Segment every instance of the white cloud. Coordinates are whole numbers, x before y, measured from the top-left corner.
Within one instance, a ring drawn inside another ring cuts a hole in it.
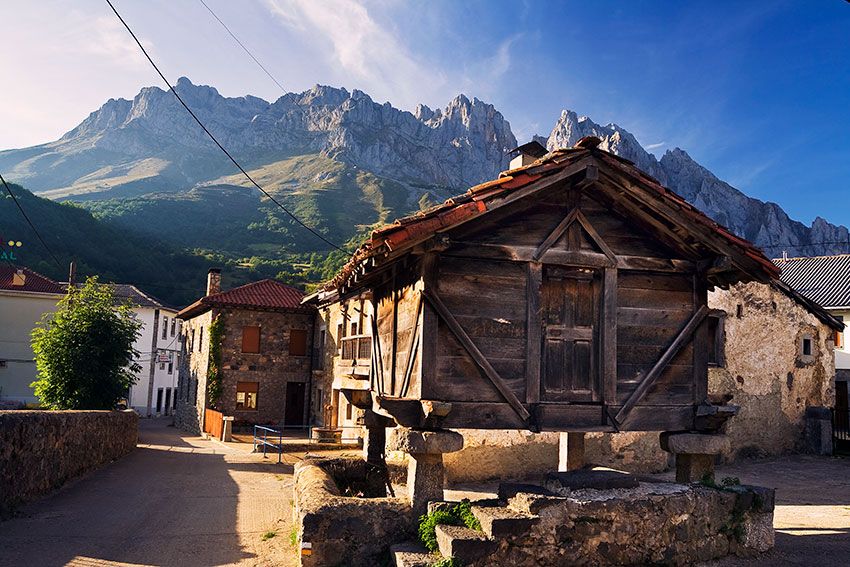
[[[445,73],[414,56],[399,37],[390,29],[379,24],[370,14],[365,4],[354,0],[330,0],[319,2],[308,0],[266,0],[271,12],[293,31],[313,35],[317,34],[330,45],[329,61],[339,72],[339,80],[347,84],[353,83],[378,99],[386,99],[404,107],[411,108],[423,100],[432,101],[435,97],[443,95],[448,82]]]
[[[666,146],[666,142],[664,141],[645,145],[645,149],[649,151],[651,150],[660,148]]]

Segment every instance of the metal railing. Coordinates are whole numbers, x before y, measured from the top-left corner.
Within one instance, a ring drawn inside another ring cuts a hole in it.
[[[253,451],[257,452],[258,445],[262,445],[263,455],[265,459],[267,448],[270,447],[277,449],[278,455],[278,463],[281,463],[283,450],[283,435],[281,431],[262,426],[255,425],[254,428]],[[269,441],[269,433],[272,433],[272,441]],[[275,437],[276,436],[277,443],[274,443]],[[257,434],[261,431],[261,436]]]
[[[287,440],[292,444],[320,445],[324,444],[337,445],[350,445],[360,443],[362,427],[358,426],[343,426],[328,428],[321,426],[282,426],[278,429],[262,426],[254,425],[253,451],[258,453],[258,447],[262,447],[263,456],[266,457],[267,451],[272,450],[278,452],[278,463],[282,463],[282,455],[285,450]],[[332,441],[323,441],[322,436],[317,434],[316,430],[323,432],[334,432]],[[304,436],[294,437],[292,433],[303,432]]]
[[[369,360],[371,357],[371,343],[372,339],[370,335],[352,335],[354,336],[345,337],[340,340],[342,353],[341,353],[342,360]]]

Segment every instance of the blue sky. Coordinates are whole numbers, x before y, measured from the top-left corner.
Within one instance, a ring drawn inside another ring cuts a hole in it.
[[[717,2],[607,2],[455,1],[403,2],[396,0],[206,0],[288,90],[302,91],[317,83],[361,89],[377,100],[411,110],[419,101],[438,108],[459,92],[491,102],[507,117],[521,142],[535,133],[548,134],[562,109],[571,109],[600,123],[617,122],[660,157],[667,148],[682,147],[717,175],[752,196],[780,203],[792,217],[808,223],[818,214],[835,223],[850,224],[850,134],[850,3],[840,0]],[[131,97],[143,86],[159,83],[102,0],[6,0],[0,6],[7,49],[0,50],[0,67],[5,87],[0,98],[0,148],[21,147],[56,139],[110,97]],[[211,84],[228,97],[252,94],[274,100],[280,89],[247,58],[197,0],[115,0],[116,4],[170,77],[188,76],[196,83]]]

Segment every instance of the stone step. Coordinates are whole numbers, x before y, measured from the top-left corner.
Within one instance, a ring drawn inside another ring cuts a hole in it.
[[[428,567],[434,563],[438,558],[435,554],[430,552],[423,546],[416,542],[404,542],[406,543],[397,544],[390,547],[390,553],[395,567]]]
[[[492,538],[499,538],[523,535],[540,520],[538,516],[527,514],[502,506],[472,506],[472,513],[478,519],[485,534]]]
[[[490,539],[482,532],[461,526],[436,525],[436,536],[439,549],[443,557],[452,557],[458,560],[463,564],[473,563],[491,554],[496,550],[498,543]]]

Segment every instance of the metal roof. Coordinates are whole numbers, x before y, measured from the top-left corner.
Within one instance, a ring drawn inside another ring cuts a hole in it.
[[[787,284],[796,291],[826,308],[833,308],[850,306],[850,253],[841,255],[791,258],[773,260],[781,270],[781,280]]]

